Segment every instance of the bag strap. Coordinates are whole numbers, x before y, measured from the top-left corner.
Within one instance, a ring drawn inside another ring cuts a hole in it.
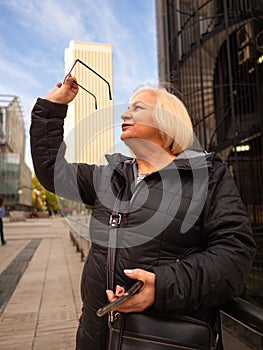
[[[114,288],[115,265],[116,255],[117,239],[118,229],[120,225],[122,217],[123,216],[119,213],[120,201],[121,194],[124,186],[123,186],[118,193],[113,208],[112,214],[110,215],[109,222],[110,227],[109,228],[109,239],[107,259],[107,289],[113,290]],[[114,314],[115,313],[111,312],[109,314],[109,325],[113,323],[115,319]]]
[[[109,225],[110,225],[109,232],[109,241],[107,259],[107,288],[113,290],[114,286],[115,263],[116,256],[117,234],[118,230],[121,220],[121,214],[120,214],[115,211],[114,210],[110,216]]]
[[[120,202],[120,198],[123,188],[122,187],[117,196],[114,205],[112,213],[110,216],[109,223],[110,226],[109,231],[109,239],[107,259],[107,289],[113,290],[114,288],[115,265],[116,261],[117,238],[118,230],[121,222],[122,216],[119,212]],[[122,320],[119,338],[118,345],[116,350],[121,350],[124,330],[125,320],[126,315],[122,315]],[[111,311],[109,314],[108,319],[109,329],[116,320],[120,317],[120,313]]]

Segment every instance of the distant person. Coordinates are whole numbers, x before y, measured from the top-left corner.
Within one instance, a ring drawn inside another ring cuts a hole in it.
[[[3,219],[2,219],[5,213],[5,209],[4,207],[3,200],[4,199],[0,198],[0,230],[1,240],[1,244],[4,245],[6,244],[6,240],[4,238],[3,223]]]

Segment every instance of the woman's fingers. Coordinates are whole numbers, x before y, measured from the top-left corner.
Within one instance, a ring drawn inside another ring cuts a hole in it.
[[[116,298],[114,292],[111,290],[106,290],[106,292],[109,302],[111,302],[115,300]]]
[[[115,296],[118,297],[122,296],[125,292],[125,289],[122,287],[118,285],[116,287]]]
[[[51,90],[50,90],[46,96],[46,99],[50,100],[50,101],[63,104],[67,104],[73,100],[77,94],[78,92],[78,85],[75,76],[68,75],[65,80],[63,85],[63,83],[62,82],[58,82],[55,87]]]
[[[106,290],[106,293],[109,301],[111,302],[115,300],[117,296],[118,297],[122,296],[125,292],[125,289],[122,287],[118,285],[116,286],[115,295],[114,292],[111,290]]]

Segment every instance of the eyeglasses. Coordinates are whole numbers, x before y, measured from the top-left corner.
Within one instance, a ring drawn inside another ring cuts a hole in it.
[[[65,83],[66,78],[70,75],[73,70],[75,66],[78,62],[86,68],[90,70],[91,72],[95,74],[107,84],[109,92],[109,99],[112,100],[112,97],[110,85],[108,81],[98,73],[82,61],[79,59],[77,59],[73,62],[72,66],[69,71],[66,75],[64,79],[63,84]],[[84,90],[94,98],[95,104],[95,108],[97,111],[97,99],[95,95],[77,82],[76,83],[77,85]]]

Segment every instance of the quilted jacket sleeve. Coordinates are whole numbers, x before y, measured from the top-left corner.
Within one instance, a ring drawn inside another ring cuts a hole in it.
[[[156,290],[154,310],[162,312],[191,313],[200,308],[205,309],[220,305],[239,295],[242,291],[255,253],[255,245],[250,224],[245,209],[228,168],[221,163],[215,162],[213,173],[210,178],[208,194],[203,214],[203,251],[192,254],[173,264],[153,268],[156,278]]]
[[[32,119],[30,131],[31,152],[32,156],[34,169],[37,177],[40,182],[47,190],[65,198],[77,201],[81,201],[92,206],[95,196],[95,192],[93,184],[93,173],[95,166],[86,164],[69,164],[65,159],[65,154],[66,146],[63,140],[63,132],[64,120],[67,110],[67,105],[60,104],[51,102],[47,100],[39,98],[32,110]],[[85,188],[85,194],[83,190]]]

